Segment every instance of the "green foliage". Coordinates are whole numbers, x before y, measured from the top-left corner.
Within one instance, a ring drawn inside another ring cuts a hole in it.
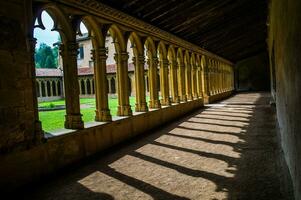
[[[56,47],[52,48],[46,44],[45,43],[41,43],[38,49],[36,49],[35,56],[35,62],[36,68],[57,68],[58,62],[58,48]]]
[[[66,111],[64,110],[57,110],[53,111],[40,111],[39,114],[39,118],[42,123],[43,130],[47,132],[47,131],[51,131],[65,127],[64,126],[65,117]],[[84,122],[91,122],[95,120],[95,98],[82,98],[81,97],[80,102],[81,105],[85,104],[90,106],[86,108],[81,108],[81,114],[83,114],[83,118]],[[118,103],[118,99],[116,98],[110,98],[109,101],[109,108],[112,116],[116,116],[117,112]],[[43,102],[39,103],[38,107],[46,107],[51,105],[51,103],[54,107],[56,106],[60,106],[65,105],[65,101],[63,100],[54,100],[56,101]],[[132,108],[133,112],[135,110],[134,105],[135,107],[135,97],[130,97],[130,104]],[[147,102],[149,101],[149,97],[147,97]]]

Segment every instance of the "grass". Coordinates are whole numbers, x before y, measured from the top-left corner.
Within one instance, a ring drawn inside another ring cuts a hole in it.
[[[42,126],[43,130],[47,132],[62,128],[64,127],[65,115],[66,114],[65,110],[56,110],[54,111],[40,111],[39,114],[39,118],[42,123]],[[86,106],[83,108],[81,108],[81,113],[83,116],[83,121],[86,122],[90,122],[94,121],[95,117],[95,98],[81,98],[80,100],[80,104]],[[48,108],[52,105],[59,106],[65,105],[65,101],[63,100],[56,100],[54,101],[42,102],[37,105],[40,107],[44,107]],[[112,116],[116,116],[118,103],[118,99],[116,98],[112,98],[110,99],[109,100],[109,106],[111,113]],[[135,97],[130,97],[130,104],[132,108],[132,110],[134,110],[135,104]],[[148,96],[147,98],[147,102],[149,100]]]

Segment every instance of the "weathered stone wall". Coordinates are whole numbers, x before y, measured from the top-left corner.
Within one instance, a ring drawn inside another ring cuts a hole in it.
[[[28,1],[18,0],[11,1],[0,1],[0,41],[0,71],[1,69],[0,78],[0,152],[6,152],[11,150],[15,147],[26,147],[35,139],[35,115],[34,102],[36,100],[32,85],[33,81],[32,77],[34,72],[31,67],[31,56],[29,52],[30,46],[27,42],[27,27],[29,17],[27,11]]]
[[[268,56],[266,52],[264,52],[257,55],[248,58],[238,62],[235,66],[236,72],[236,88],[237,90],[260,91],[269,91],[270,87],[270,76],[269,71]]]
[[[270,81],[276,85],[272,85],[272,93],[276,99],[277,115],[280,130],[281,142],[287,164],[293,181],[295,196],[296,199],[301,199],[301,119],[300,115],[301,111],[300,101],[301,97],[301,17],[301,1],[297,0],[283,1],[279,0],[271,1],[270,9],[269,32],[268,40],[271,68],[275,68],[275,79]]]

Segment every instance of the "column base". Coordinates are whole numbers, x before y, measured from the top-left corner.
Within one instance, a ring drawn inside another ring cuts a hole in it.
[[[180,99],[179,96],[175,96],[173,99],[173,103],[180,103]]]
[[[99,110],[94,111],[96,112],[95,119],[95,121],[105,122],[109,122],[112,121],[112,117],[110,113],[110,110],[108,109],[104,110],[97,111]]]
[[[180,96],[180,101],[183,102],[187,102],[187,98],[186,95],[182,95],[184,96]]]
[[[126,105],[122,106],[118,106],[117,115],[118,116],[132,116],[132,112],[131,107],[130,105]]]
[[[135,107],[135,112],[147,112],[148,110],[148,108],[146,102],[145,102],[138,104],[136,102]]]
[[[187,97],[188,100],[193,100],[193,98],[192,94],[188,94]]]
[[[171,102],[169,98],[164,98],[166,99],[161,99],[161,105],[164,106],[171,106]]]
[[[149,103],[149,107],[152,109],[157,109],[161,108],[161,104],[159,100],[150,100]]]
[[[193,99],[198,99],[199,98],[198,94],[193,94]]]
[[[67,115],[69,114],[65,115],[65,128],[68,129],[83,129],[84,127],[84,122],[82,120],[82,114],[73,114]]]

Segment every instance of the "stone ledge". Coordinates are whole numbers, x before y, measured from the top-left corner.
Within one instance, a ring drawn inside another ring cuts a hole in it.
[[[65,129],[59,134],[48,138],[44,143],[27,150],[0,156],[0,186],[3,191],[11,191],[25,184],[38,180],[42,177],[53,173],[62,168],[72,164],[78,162],[84,158],[90,156],[138,135],[160,126],[166,123],[184,115],[196,109],[203,107],[203,99],[197,99],[185,103],[181,103],[176,105],[163,108],[113,121],[110,123],[98,123],[87,126],[82,130],[69,130],[69,133],[65,133]]]

